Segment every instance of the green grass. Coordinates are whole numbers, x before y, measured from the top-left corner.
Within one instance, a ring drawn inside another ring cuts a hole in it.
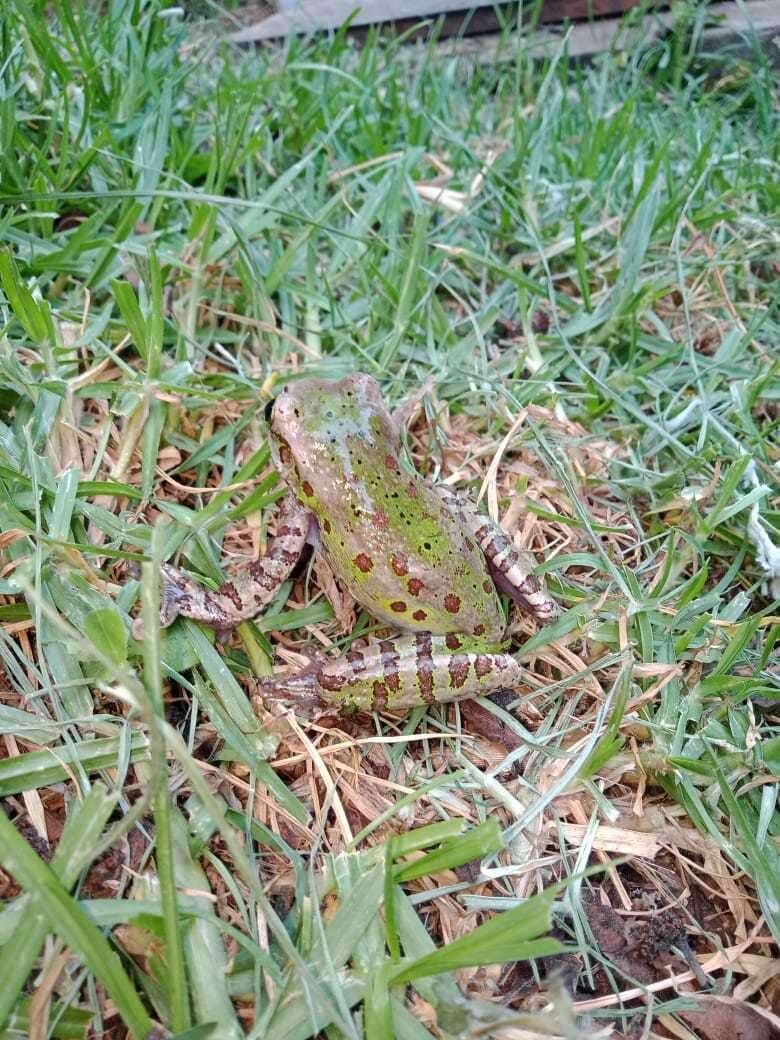
[[[0,12],[0,581],[3,660],[0,863],[8,878],[0,920],[0,1029],[64,1037],[119,1026],[142,1038],[155,1020],[175,1034],[216,1022],[212,1036],[310,1037],[420,1038],[537,1021],[459,989],[453,971],[548,955],[550,911],[592,969],[602,959],[582,901],[597,823],[658,834],[688,859],[628,860],[603,885],[652,878],[673,902],[669,876],[705,892],[727,923],[700,926],[700,952],[741,937],[732,895],[741,892],[763,956],[780,940],[778,663],[780,142],[776,77],[758,50],[751,63],[704,64],[689,53],[687,30],[700,28],[701,6],[682,7],[679,32],[646,50],[575,67],[563,53],[534,65],[521,41],[506,38],[506,62],[481,66],[371,37],[361,48],[341,36],[250,53],[228,49],[216,25],[186,24],[161,2],[107,3],[98,15],[82,4],[14,1]],[[457,711],[432,710],[331,735],[304,728],[314,745],[252,710],[252,676],[269,673],[280,631],[308,645],[307,625],[341,645],[344,638],[315,585],[301,610],[278,603],[223,654],[194,623],[156,630],[156,563],[177,553],[195,573],[219,581],[225,532],[264,531],[280,489],[270,465],[261,412],[275,383],[296,372],[336,376],[356,369],[373,373],[396,405],[431,378],[434,391],[409,441],[419,469],[453,471],[475,491],[521,409],[529,414],[507,445],[488,493],[503,514],[518,494],[536,519],[532,542],[550,587],[568,612],[553,627],[514,630],[529,670],[519,714],[487,704],[518,745],[504,760]],[[485,181],[458,213],[423,201],[414,186],[439,174],[430,157],[450,167],[449,190],[466,193],[481,170]],[[566,1036],[647,1012],[606,1008],[579,1017],[559,996],[546,1023]],[[142,648],[128,634],[141,583],[128,575],[127,560],[143,561],[147,641]],[[452,871],[475,859],[501,870],[475,885]],[[654,1015],[684,1011],[684,998],[668,990],[655,995]],[[383,734],[393,742],[355,744],[340,758],[327,744]],[[640,770],[647,785],[644,822],[631,814]],[[38,829],[56,846],[51,861],[30,838]],[[588,823],[581,845],[560,823]],[[613,991],[633,985],[613,964]],[[500,998],[495,974],[479,992]]]

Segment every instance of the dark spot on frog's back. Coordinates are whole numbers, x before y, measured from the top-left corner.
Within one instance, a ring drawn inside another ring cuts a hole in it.
[[[394,472],[400,472],[399,462],[393,456],[388,453],[385,457],[385,466],[390,470]]]
[[[408,572],[408,559],[401,553],[394,553],[390,561],[392,569],[397,576],[405,576]]]
[[[416,621],[422,622],[427,619],[427,612],[421,609],[417,609],[412,616]]]
[[[490,594],[494,587],[493,583],[487,578],[483,583],[483,588],[486,594]]]
[[[444,604],[445,608],[448,612],[453,614],[458,613],[461,607],[461,598],[451,592],[450,594],[446,595],[444,599]]]
[[[332,529],[330,521],[326,517],[322,522],[323,529],[326,534],[330,534]]]
[[[417,597],[424,586],[424,584],[419,578],[410,578],[407,584],[408,591],[411,595]]]
[[[309,481],[303,481],[302,485],[301,485],[303,493],[308,497],[313,497],[314,493],[313,488]]]
[[[484,624],[480,623],[474,627],[473,631],[474,635],[479,636],[477,637],[484,635],[486,629]]]
[[[447,634],[445,639],[446,645],[450,650],[455,650],[459,649],[461,645],[461,641],[457,635],[453,633]]]
[[[366,553],[361,553],[354,557],[353,562],[358,569],[363,573],[366,574],[370,573],[373,568],[373,561]]]
[[[402,601],[398,600],[397,601],[393,601],[390,605],[391,610],[397,613],[401,613],[406,611],[407,607],[406,603]]]

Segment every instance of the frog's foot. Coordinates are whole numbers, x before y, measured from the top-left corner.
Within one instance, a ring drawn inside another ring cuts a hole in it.
[[[328,702],[322,698],[317,674],[319,670],[319,666],[312,668],[306,668],[298,673],[281,679],[261,679],[258,685],[257,695],[264,700],[289,702],[304,715],[315,716],[328,708]]]
[[[311,513],[290,493],[280,503],[277,532],[266,555],[250,565],[215,591],[208,590],[184,573],[167,564],[161,566],[162,591],[160,617],[160,627],[167,627],[180,615],[216,628],[220,641],[226,640],[236,625],[254,617],[272,600],[299,560],[308,539],[311,525]],[[133,626],[133,635],[143,630],[138,620]]]
[[[353,649],[340,658],[313,662],[311,666],[290,677],[260,682],[260,694],[271,699],[286,699],[307,710],[337,707],[344,711],[407,711],[419,705],[449,702],[488,694],[494,690],[518,685],[522,670],[514,657],[505,653],[470,651],[467,647],[473,643],[453,634],[442,636],[420,633],[385,639],[360,650]]]
[[[320,672],[330,660],[321,648],[316,647],[306,650],[306,664],[297,671],[281,678],[265,677],[259,680],[257,693],[260,698],[275,701],[291,701],[305,713],[311,715],[327,708],[327,704],[319,694],[320,687],[318,677]]]
[[[546,591],[540,579],[529,572],[529,568],[520,561],[509,564],[508,572],[504,573],[498,566],[489,561],[489,569],[496,586],[523,609],[536,617],[539,622],[546,623],[553,621],[559,614],[559,607]],[[512,546],[511,552],[517,554]]]
[[[449,488],[441,486],[437,489],[450,508],[459,513],[464,523],[472,532],[484,554],[492,577],[497,587],[522,608],[531,613],[542,623],[551,622],[559,613],[558,605],[546,591],[541,580],[531,573],[531,567],[524,560],[502,528],[483,515],[475,512]]]

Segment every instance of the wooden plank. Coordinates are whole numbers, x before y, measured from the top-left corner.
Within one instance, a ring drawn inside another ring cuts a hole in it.
[[[488,0],[394,0],[389,12],[387,0],[296,0],[274,15],[234,33],[231,37],[233,42],[246,43],[279,38],[290,35],[337,29],[358,9],[350,28],[364,29],[377,24],[392,24],[397,31],[407,31],[423,20],[443,17],[441,35],[446,36],[464,32],[471,34],[489,32],[516,22],[518,4]],[[543,0],[539,16],[540,24],[568,19],[583,19],[623,13],[638,4],[641,0]],[[428,28],[422,27],[420,33],[426,33]],[[656,0],[659,7],[663,0]]]
[[[714,56],[721,53],[724,63],[731,65],[736,57],[750,60],[754,53],[753,40],[757,39],[772,64],[780,68],[780,0],[747,0],[739,4],[727,0],[710,4],[709,12],[713,19],[720,19],[720,23],[704,30],[699,45],[699,51]],[[675,18],[672,12],[661,11],[646,17],[634,27],[627,27],[621,18],[608,18],[598,22],[575,24],[568,31],[567,52],[572,59],[585,60],[610,50],[628,51],[655,41],[673,26]],[[518,41],[496,33],[437,43],[435,50],[437,58],[457,57],[473,64],[493,64],[515,60]],[[561,45],[562,32],[544,31],[523,35],[521,44],[524,54],[536,59],[550,58]],[[398,51],[396,59],[413,65],[422,59],[423,52],[416,46]]]

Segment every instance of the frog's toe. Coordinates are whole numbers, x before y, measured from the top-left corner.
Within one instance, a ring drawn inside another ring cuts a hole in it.
[[[170,626],[179,614],[180,610],[180,604],[185,601],[188,594],[189,584],[181,574],[167,564],[163,564],[161,568],[161,580],[162,586],[160,616],[160,623],[163,628]]]

